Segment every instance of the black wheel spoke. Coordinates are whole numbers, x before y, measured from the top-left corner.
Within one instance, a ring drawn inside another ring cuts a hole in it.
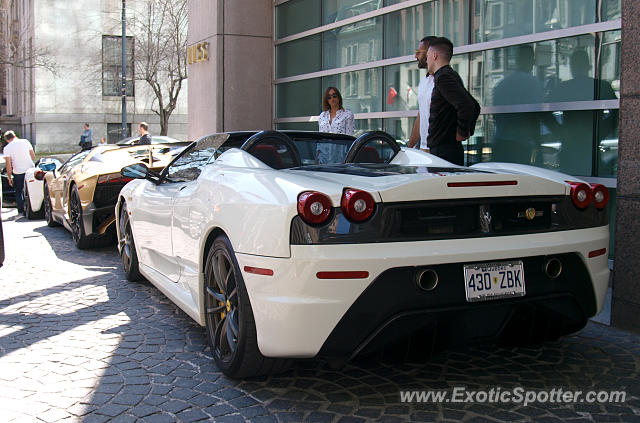
[[[211,287],[207,286],[206,289],[207,293],[212,296],[218,301],[224,303],[226,302],[225,296],[223,294],[219,293],[218,293]]]
[[[228,324],[232,331],[233,331],[233,334],[237,339],[239,330],[237,318],[237,310],[233,309],[229,315],[228,321],[229,323]]]
[[[235,350],[236,346],[236,339],[230,327],[231,326],[229,323],[230,320],[227,315],[227,319],[225,319],[225,325],[223,329],[225,331],[226,335],[227,343],[232,354]]]
[[[219,313],[224,310],[226,306],[223,304],[215,307],[209,308],[207,308],[206,312],[210,314],[211,313]]]
[[[237,293],[237,285],[229,295],[228,297],[229,301],[231,301],[236,297]]]

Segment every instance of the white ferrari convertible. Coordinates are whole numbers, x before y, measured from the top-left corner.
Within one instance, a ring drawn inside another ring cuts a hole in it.
[[[504,163],[485,163],[463,168],[423,152],[401,147],[384,132],[371,132],[358,137],[326,133],[265,131],[224,133],[207,136],[191,144],[158,175],[140,163],[122,168],[122,176],[136,178],[122,189],[116,206],[118,245],[126,275],[131,280],[146,278],[206,329],[217,366],[230,377],[245,377],[284,370],[292,358],[323,356],[343,360],[413,336],[438,346],[488,339],[500,339],[527,343],[554,339],[581,329],[602,307],[609,277],[608,260],[609,231],[606,207],[609,192],[602,185],[592,185],[568,175],[534,167]]]

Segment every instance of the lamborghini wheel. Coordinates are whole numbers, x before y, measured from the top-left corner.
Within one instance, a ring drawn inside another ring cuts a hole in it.
[[[123,203],[120,211],[119,228],[119,234],[118,243],[124,272],[129,281],[141,281],[143,278],[139,271],[139,266],[135,244],[126,203]]]
[[[45,183],[44,188],[44,195],[43,204],[45,219],[49,227],[54,227],[60,225],[54,220],[53,214],[50,196],[48,187]]]
[[[91,246],[87,236],[85,235],[83,220],[83,211],[77,187],[74,184],[69,200],[69,217],[72,235],[74,241],[78,249],[84,249]]]
[[[244,282],[229,239],[225,236],[218,236],[208,254],[205,269],[204,292],[205,299],[206,329],[214,359],[219,369],[229,377],[240,378],[280,372],[289,368],[290,360],[265,358],[258,349],[254,317]]]

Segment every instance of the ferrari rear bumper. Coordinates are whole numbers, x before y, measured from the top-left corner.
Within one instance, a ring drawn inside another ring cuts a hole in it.
[[[393,322],[404,322],[407,316],[415,323],[402,324],[407,331],[418,330],[430,322],[443,319],[458,320],[458,327],[478,325],[478,318],[486,324],[481,331],[475,331],[483,337],[496,336],[513,321],[525,319],[531,311],[546,319],[557,319],[560,335],[580,329],[589,317],[595,315],[602,307],[609,277],[606,253],[590,257],[589,253],[608,248],[609,228],[605,226],[591,229],[503,237],[374,244],[340,245],[291,246],[291,257],[287,259],[237,254],[238,260],[250,297],[256,325],[259,349],[267,357],[313,357],[320,353],[335,356],[349,356],[370,344],[383,333],[402,333]],[[526,295],[522,297],[471,303],[466,301],[462,265],[506,260],[523,260]],[[415,275],[423,269],[433,269],[438,273],[439,282],[435,289],[427,292],[416,286]],[[561,276],[553,280],[544,274],[543,264],[550,257],[556,257],[564,264]],[[346,272],[368,272],[356,278],[338,279],[320,279],[317,272]],[[253,273],[250,267],[274,270],[272,276]],[[461,341],[466,335],[459,333]]]

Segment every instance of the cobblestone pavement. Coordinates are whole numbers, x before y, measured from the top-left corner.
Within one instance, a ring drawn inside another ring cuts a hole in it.
[[[137,284],[126,282],[115,247],[81,252],[72,245],[70,233],[61,228],[49,228],[41,221],[29,221],[16,215],[15,209],[2,209],[7,257],[0,273],[0,420],[4,422],[176,422],[208,421],[225,422],[399,422],[438,421],[493,422],[536,421],[541,422],[640,421],[640,337],[591,322],[580,334],[534,348],[507,348],[488,345],[439,353],[419,363],[389,364],[374,360],[352,363],[340,371],[331,370],[322,360],[298,361],[287,374],[245,381],[228,380],[218,372],[208,350],[204,331],[148,283]],[[625,403],[537,403],[525,406],[521,403],[457,402],[406,403],[400,400],[400,390],[443,390],[451,394],[458,385],[474,391],[491,388],[536,390],[558,388],[565,390],[626,390]]]

